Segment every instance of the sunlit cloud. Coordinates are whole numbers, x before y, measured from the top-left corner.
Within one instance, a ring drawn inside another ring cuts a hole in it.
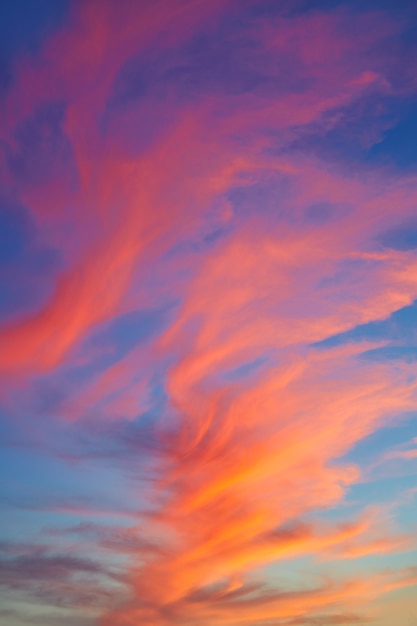
[[[0,256],[0,371],[5,440],[18,476],[5,492],[8,515],[20,523],[9,531],[0,584],[14,594],[9,619],[39,623],[39,612],[22,612],[20,600],[74,612],[75,625],[84,606],[90,623],[112,626],[137,624],[211,626],[377,623],[386,594],[406,593],[416,582],[415,533],[399,509],[382,504],[370,486],[385,467],[385,479],[411,475],[395,469],[416,459],[415,434],[393,444],[387,438],[369,455],[351,456],[358,445],[383,427],[415,414],[417,387],[417,297],[416,156],[401,131],[415,105],[415,15],[400,7],[351,3],[303,2],[164,0],[137,3],[90,0],[70,3],[66,14],[34,50],[13,57],[12,80],[1,93]],[[407,151],[407,164],[399,158],[398,132]],[[355,489],[365,485],[366,495],[357,501]]]

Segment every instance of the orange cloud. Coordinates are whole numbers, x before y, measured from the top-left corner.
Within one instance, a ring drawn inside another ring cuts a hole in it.
[[[335,505],[342,499],[346,487],[358,478],[357,468],[335,464],[332,460],[343,455],[356,441],[373,429],[385,413],[410,409],[415,403],[415,388],[407,382],[406,370],[394,373],[384,365],[369,367],[353,358],[358,347],[323,353],[301,349],[298,344],[316,336],[317,322],[309,316],[291,336],[290,322],[280,316],[280,306],[295,283],[286,276],[297,256],[286,254],[285,244],[280,248],[279,263],[258,234],[254,249],[250,237],[244,248],[242,236],[203,266],[189,290],[182,313],[161,341],[161,349],[173,351],[177,358],[168,375],[168,392],[177,416],[177,430],[160,425],[166,467],[162,470],[160,487],[167,503],[155,511],[152,521],[166,529],[167,545],[161,556],[146,561],[131,574],[136,597],[144,599],[145,608],[123,610],[102,623],[127,623],[143,618],[162,624],[185,620],[205,620],[213,624],[263,623],[362,603],[378,594],[377,583],[360,581],[335,589],[290,594],[281,599],[279,591],[247,601],[242,599],[220,609],[217,598],[203,589],[236,584],[232,581],[242,580],[243,597],[253,589],[245,587],[266,565],[309,553],[351,558],[409,548],[412,544],[409,536],[377,536],[365,521],[320,533],[305,525],[285,526],[311,511]],[[254,359],[267,348],[281,349],[273,367],[246,381],[225,382],[224,376],[244,361]],[[202,596],[208,606],[195,608],[192,598]],[[371,300],[365,291],[362,298]]]

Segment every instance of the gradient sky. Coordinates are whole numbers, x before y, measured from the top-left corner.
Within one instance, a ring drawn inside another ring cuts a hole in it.
[[[0,622],[1,626],[406,626],[417,624],[417,3],[408,0],[5,0],[0,3],[0,437],[1,448]]]

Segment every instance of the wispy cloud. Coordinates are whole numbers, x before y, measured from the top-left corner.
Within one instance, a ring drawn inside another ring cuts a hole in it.
[[[47,546],[39,545],[19,545],[2,543],[1,548],[3,555],[0,565],[0,587],[15,591],[24,591],[27,597],[38,603],[61,607],[105,607],[110,605],[116,592],[115,588],[108,584],[108,580],[117,582],[117,575],[103,565],[87,558],[68,554],[55,554]]]
[[[347,519],[343,501],[368,469],[366,463],[348,462],[346,455],[362,439],[398,415],[416,410],[416,227],[417,178],[411,163],[402,169],[396,157],[382,160],[378,150],[415,100],[415,45],[406,30],[417,28],[408,10],[343,3],[256,2],[169,0],[135,3],[91,0],[72,4],[66,22],[33,53],[16,59],[12,83],[1,101],[0,132],[0,223],[6,228],[0,258],[5,307],[0,334],[1,399],[6,421],[12,423],[19,463],[17,482],[40,483],[24,455],[35,448],[41,461],[52,457],[57,471],[77,467],[74,495],[28,489],[8,497],[8,514],[20,519],[37,514],[55,547],[73,541],[73,552],[33,544],[5,543],[1,583],[18,595],[54,607],[95,609],[101,626],[126,626],[137,623],[225,626],[344,624],[376,619],[381,596],[416,583],[416,572],[405,556],[415,548],[414,537],[399,523],[387,524],[373,498]],[[416,442],[382,451],[378,465],[413,462]],[[122,575],[105,564],[121,557]],[[98,498],[82,495],[85,482]],[[83,553],[94,548],[94,559]]]

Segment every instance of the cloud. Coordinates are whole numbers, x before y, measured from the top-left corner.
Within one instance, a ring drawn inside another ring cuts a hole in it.
[[[108,586],[105,579],[115,577],[103,565],[88,559],[70,555],[51,553],[46,546],[19,545],[3,543],[2,548],[3,556],[0,565],[0,585],[12,591],[23,591],[31,598],[37,602],[60,607],[64,606],[93,607],[110,605],[114,592]]]
[[[59,613],[54,613],[51,611],[38,615],[28,612],[24,613],[20,610],[7,609],[0,611],[0,617],[3,617],[8,620],[8,624],[12,626],[19,624],[36,624],[52,626],[90,626],[95,623],[94,617],[76,616],[74,610],[70,616]]]
[[[414,360],[416,260],[412,232],[403,228],[416,206],[417,182],[412,173],[380,168],[364,158],[394,121],[389,102],[409,97],[415,86],[396,76],[398,67],[412,68],[400,43],[404,24],[383,11],[291,6],[278,10],[249,1],[239,9],[233,1],[165,0],[137,3],[90,0],[75,4],[66,27],[46,41],[38,54],[19,61],[0,125],[2,160],[8,164],[2,184],[20,197],[5,254],[8,260],[33,244],[24,220],[42,235],[42,250],[58,249],[62,265],[34,290],[48,295],[35,312],[27,306],[0,328],[0,371],[4,373],[2,396],[5,408],[30,433],[34,427],[45,452],[89,471],[101,462],[128,478],[129,502],[123,507],[101,505],[83,498],[17,501],[17,507],[87,517],[87,522],[53,533],[56,541],[75,537],[77,554],[53,553],[49,547],[8,547],[2,564],[4,585],[50,606],[100,608],[102,626],[138,623],[224,626],[331,623],[373,618],[370,606],[386,593],[415,583],[415,570],[342,572],[339,561],[400,552],[414,545],[407,532],[382,527],[361,510],[347,522],[319,522],[319,514],[341,506],[349,488],[361,478],[358,466],[341,460],[358,441],[378,428],[385,418],[415,409],[416,387],[410,364]],[[121,578],[104,566],[108,555],[130,557]],[[131,526],[97,526],[92,517],[123,517]],[[313,574],[290,576],[296,558],[305,558]],[[103,563],[79,555],[86,543],[100,548]],[[118,598],[111,585],[122,579],[124,586]]]

